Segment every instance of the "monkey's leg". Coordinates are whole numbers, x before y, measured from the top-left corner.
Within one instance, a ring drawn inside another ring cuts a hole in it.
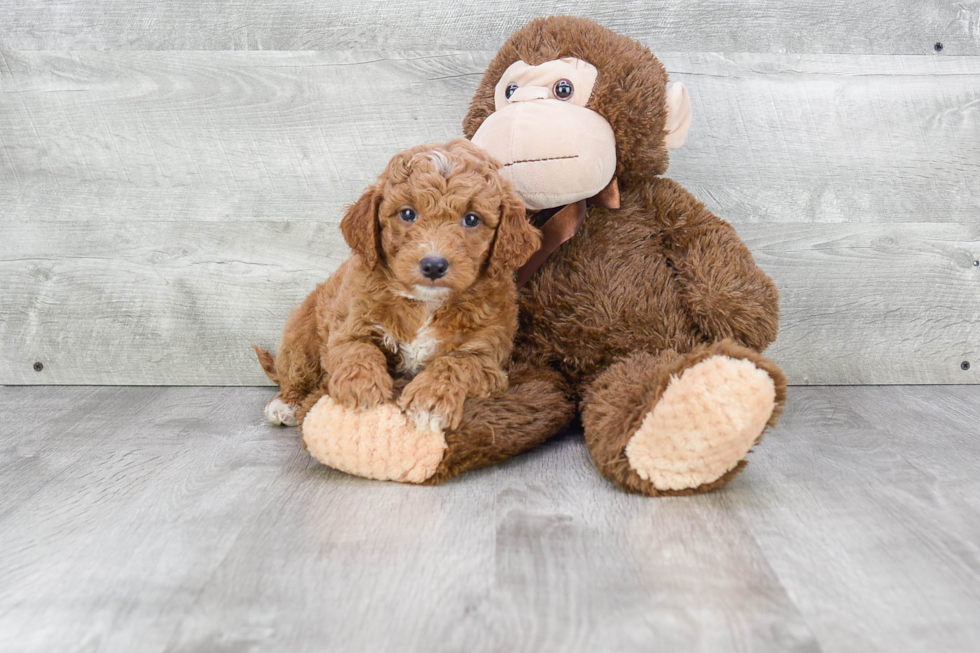
[[[385,404],[365,412],[347,411],[328,398],[321,400],[313,397],[301,407],[300,413],[304,418],[301,429],[306,446],[316,458],[330,466],[352,474],[378,479],[415,483],[438,484],[462,472],[496,464],[541,444],[566,428],[574,416],[575,404],[569,399],[562,376],[554,370],[529,366],[517,366],[509,372],[509,389],[488,398],[471,398],[466,401],[462,422],[457,430],[439,433],[414,428],[394,404]]]
[[[565,383],[560,374],[554,370],[530,367],[523,367],[510,372],[510,386],[504,393],[485,398],[471,398],[465,403],[463,420],[459,428],[446,434],[446,454],[436,471],[425,483],[438,484],[462,472],[496,464],[539,445],[566,429],[575,415],[575,406],[563,390]]]
[[[748,450],[759,441],[765,428],[775,426],[785,404],[786,386],[782,371],[765,356],[726,340],[683,354],[668,350],[657,354],[637,352],[611,366],[590,384],[583,399],[582,417],[587,445],[600,472],[626,490],[654,496],[708,492],[727,483],[745,467]]]

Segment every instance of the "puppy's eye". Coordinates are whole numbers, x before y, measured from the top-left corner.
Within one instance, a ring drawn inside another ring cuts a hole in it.
[[[410,223],[416,221],[417,217],[416,213],[413,209],[409,208],[404,208],[399,211],[399,217],[405,222]]]
[[[572,83],[566,79],[561,79],[555,84],[554,91],[555,97],[560,100],[567,100],[571,98],[574,91]]]
[[[519,86],[515,83],[510,83],[507,87],[505,91],[505,96],[508,100],[515,93]]]
[[[471,213],[464,215],[463,221],[463,225],[466,227],[472,228],[477,226],[481,223],[481,219],[478,215]]]

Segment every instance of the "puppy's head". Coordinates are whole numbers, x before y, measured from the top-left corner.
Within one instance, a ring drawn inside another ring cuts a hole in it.
[[[540,246],[540,235],[526,220],[523,204],[508,182],[498,174],[499,164],[483,151],[465,139],[457,139],[446,144],[417,146],[396,155],[379,178],[348,211],[341,225],[346,242],[370,269],[383,265],[406,292],[420,298],[431,298],[468,288],[484,274],[493,277],[513,274]]]

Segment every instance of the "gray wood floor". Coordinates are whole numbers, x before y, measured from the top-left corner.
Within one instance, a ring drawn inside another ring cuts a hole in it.
[[[784,423],[752,456],[748,470],[726,489],[710,496],[655,500],[623,494],[596,476],[580,436],[572,434],[524,457],[432,489],[360,480],[316,465],[300,447],[294,431],[268,427],[260,417],[268,388],[0,387],[0,650],[5,651],[628,651],[964,651],[980,649],[980,386],[793,387]]]

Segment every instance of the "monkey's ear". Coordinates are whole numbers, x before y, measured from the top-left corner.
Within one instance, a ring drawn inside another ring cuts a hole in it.
[[[685,142],[692,120],[692,110],[688,93],[685,86],[681,82],[675,82],[666,92],[666,108],[667,118],[664,130],[666,134],[664,143],[666,148],[673,149],[681,147]]]
[[[378,220],[378,212],[382,194],[375,184],[368,188],[357,202],[349,207],[341,222],[341,230],[346,242],[354,253],[358,255],[369,269],[376,267],[381,253],[380,242],[380,230]]]
[[[540,248],[541,240],[540,232],[532,226],[526,217],[526,210],[519,197],[512,193],[508,193],[501,204],[501,215],[488,265],[488,275],[493,276],[501,276],[513,274],[517,270]]]

